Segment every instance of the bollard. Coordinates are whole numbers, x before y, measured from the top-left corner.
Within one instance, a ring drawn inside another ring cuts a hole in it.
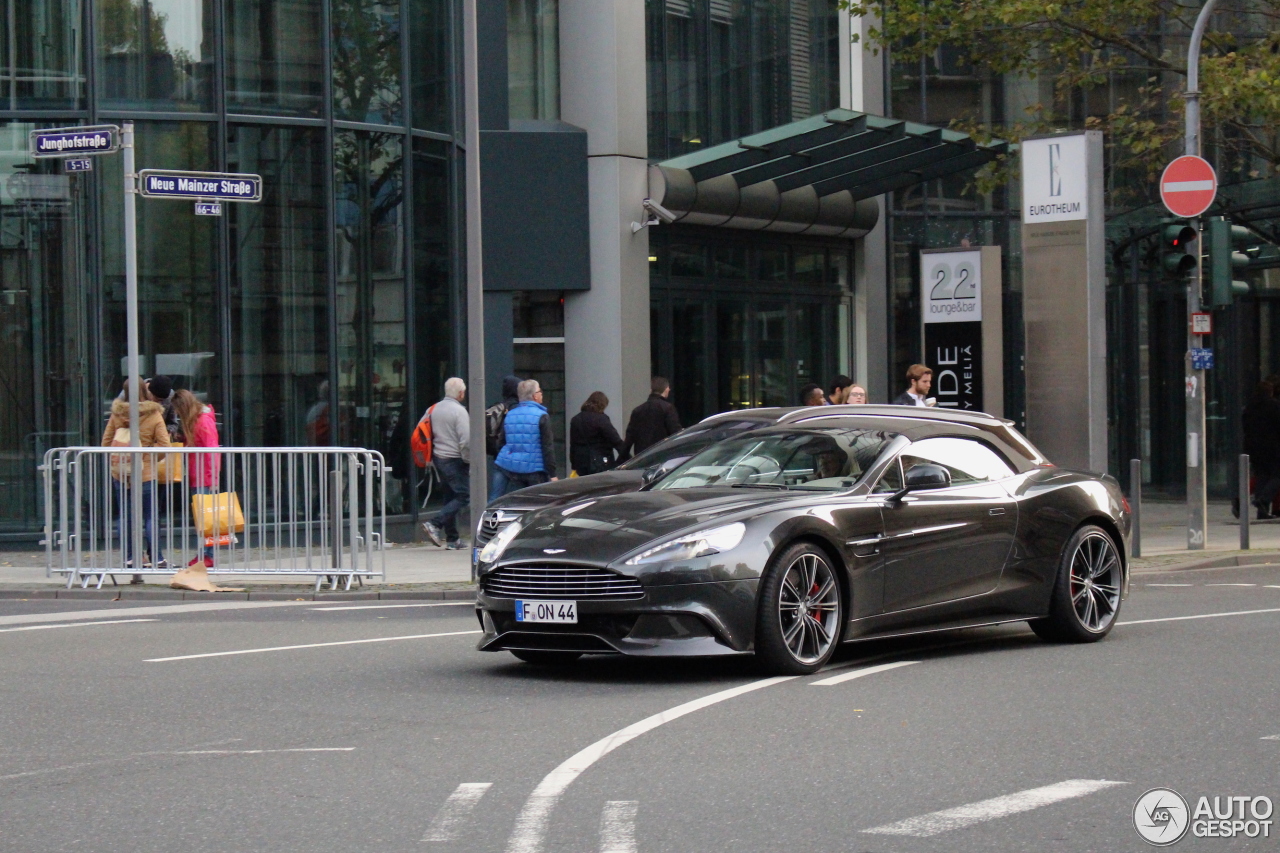
[[[1141,459],[1130,459],[1130,499],[1132,514],[1131,557],[1141,557],[1141,501],[1142,463]]]
[[[1248,454],[1240,454],[1238,460],[1238,496],[1240,511],[1240,525],[1239,536],[1240,550],[1250,550],[1250,542],[1250,458]]]

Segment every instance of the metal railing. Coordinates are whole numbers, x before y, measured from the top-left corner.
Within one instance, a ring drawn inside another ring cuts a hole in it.
[[[385,575],[386,464],[379,452],[358,448],[177,448],[70,447],[47,450],[41,469],[44,487],[46,575],[65,574],[68,588],[78,582],[83,586],[119,574],[170,575],[195,560],[209,557],[209,575],[278,576],[314,576],[317,592],[326,580],[334,588]],[[142,500],[137,505],[130,484],[138,471]],[[192,499],[198,497],[201,516],[197,518]]]

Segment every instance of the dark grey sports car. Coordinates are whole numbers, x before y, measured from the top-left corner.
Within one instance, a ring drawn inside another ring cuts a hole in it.
[[[1132,516],[1114,478],[1054,467],[1011,425],[986,415],[904,407],[850,406],[808,410],[781,424],[715,443],[640,492],[595,496],[534,511],[503,527],[481,550],[477,613],[484,631],[480,650],[505,650],[534,663],[565,663],[589,653],[671,656],[754,654],[773,672],[809,673],[824,665],[840,642],[1024,620],[1044,639],[1075,642],[1099,641],[1113,627],[1128,585],[1126,554]]]

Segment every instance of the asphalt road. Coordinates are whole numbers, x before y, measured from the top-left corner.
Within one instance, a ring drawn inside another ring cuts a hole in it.
[[[473,851],[479,853],[662,853],[817,851],[1108,851],[1149,849],[1133,829],[1133,804],[1148,788],[1172,787],[1194,804],[1199,796],[1280,796],[1280,579],[1272,568],[1139,575],[1113,635],[1094,646],[1048,646],[1021,625],[846,647],[828,671],[804,678],[765,680],[747,660],[663,662],[594,657],[558,671],[474,651],[476,623],[470,606],[241,602],[231,607],[67,601],[0,602],[0,851],[218,851]],[[1275,850],[1278,816],[1270,839],[1184,838],[1175,850]]]

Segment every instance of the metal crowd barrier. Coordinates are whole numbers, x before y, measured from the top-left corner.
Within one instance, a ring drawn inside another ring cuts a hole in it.
[[[65,574],[68,589],[74,584],[102,586],[105,577],[121,574],[170,575],[198,557],[211,553],[210,575],[314,576],[317,592],[326,581],[334,589],[385,575],[386,464],[379,452],[357,448],[176,448],[66,447],[47,450],[43,463],[46,575]],[[208,526],[197,526],[191,499],[202,490],[192,485],[194,471],[212,462],[217,469],[216,485],[203,491],[234,495],[243,516],[243,528],[236,530],[233,502],[224,497],[202,499],[215,507]],[[132,512],[134,471],[141,472],[141,513]]]

